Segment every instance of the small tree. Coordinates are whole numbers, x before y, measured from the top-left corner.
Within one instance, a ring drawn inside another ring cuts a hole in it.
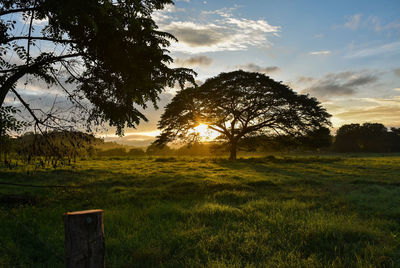
[[[230,159],[236,159],[237,144],[240,139],[254,135],[282,135],[301,136],[321,127],[330,125],[329,118],[330,116],[317,100],[306,95],[297,94],[286,85],[275,81],[264,74],[241,71],[223,73],[206,81],[202,86],[181,90],[166,107],[165,111],[157,125],[163,132],[157,137],[156,144],[162,145],[177,139],[190,142],[200,139],[192,129],[201,123],[207,124],[210,129],[220,134],[218,139],[227,142],[230,150]]]

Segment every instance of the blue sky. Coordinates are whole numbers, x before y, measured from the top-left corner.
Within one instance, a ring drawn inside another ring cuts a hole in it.
[[[262,72],[277,80],[288,84],[297,92],[309,94],[318,98],[333,116],[332,121],[335,129],[346,123],[380,122],[389,127],[393,126],[400,127],[400,0],[367,1],[355,0],[348,1],[276,0],[177,0],[174,6],[167,6],[165,10],[155,13],[154,17],[161,30],[167,31],[175,35],[180,41],[170,47],[171,54],[175,61],[173,67],[192,67],[198,74],[197,80],[200,82],[219,73],[239,69]],[[117,138],[113,136],[113,130],[109,129],[108,139],[139,145],[146,144],[157,134],[156,125],[165,105],[170,101],[177,89],[167,89],[161,96],[160,110],[149,109],[144,111],[150,122],[140,124],[137,129],[127,129],[125,138]]]

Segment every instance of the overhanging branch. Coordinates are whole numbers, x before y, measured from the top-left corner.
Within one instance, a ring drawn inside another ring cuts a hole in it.
[[[19,9],[14,9],[4,10],[0,11],[0,16],[3,16],[8,14],[17,13],[23,12],[32,11],[35,9],[33,8],[17,8]]]
[[[54,42],[59,43],[76,43],[76,41],[68,39],[61,39],[48,37],[32,36],[29,39],[29,36],[14,36],[4,40],[3,44],[14,41],[21,40],[37,40]]]

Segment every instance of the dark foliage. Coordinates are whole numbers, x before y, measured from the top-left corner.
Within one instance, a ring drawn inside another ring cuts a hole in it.
[[[331,146],[333,141],[333,138],[330,132],[329,128],[323,127],[319,128],[311,131],[304,136],[300,138],[300,147],[314,149],[318,150],[323,148],[327,148]]]
[[[400,152],[400,132],[399,128],[392,128],[390,132],[383,124],[377,123],[364,123],[363,125],[357,124],[352,124],[344,125],[337,130],[334,144],[334,149],[339,152]]]
[[[7,155],[11,149],[11,139],[10,132],[19,132],[22,128],[26,126],[26,123],[20,121],[15,118],[15,114],[19,111],[15,108],[10,106],[6,106],[4,107],[0,107],[0,162],[3,156],[6,162],[7,160]]]
[[[201,123],[207,124],[209,128],[220,133],[219,139],[228,143],[232,159],[236,159],[237,142],[243,138],[262,135],[273,136],[288,135],[294,137],[304,136],[322,127],[330,125],[329,118],[330,116],[317,100],[306,95],[297,94],[288,86],[274,80],[263,74],[240,71],[223,73],[213,78],[209,79],[199,87],[182,89],[167,106],[158,126],[162,131],[155,144],[165,144],[177,139],[192,142],[198,140],[199,136],[191,130]]]
[[[308,151],[319,151],[322,149],[328,150],[332,143],[333,138],[330,133],[329,129],[325,127],[323,127],[313,130],[306,134],[298,137],[290,135],[268,136],[265,135],[245,137],[240,140],[238,144],[238,148],[242,150],[252,152],[256,151],[263,152],[286,151],[300,150],[301,151],[307,150]]]
[[[142,120],[147,120],[137,107],[146,108],[149,102],[156,106],[158,95],[166,86],[172,86],[178,81],[182,86],[187,81],[194,82],[192,70],[183,68],[172,69],[167,66],[173,61],[166,49],[174,38],[171,34],[159,31],[151,16],[153,11],[161,9],[167,4],[172,4],[172,0],[126,0],[122,1],[78,0],[0,0],[0,70],[0,107],[8,92],[14,92],[38,123],[49,124],[50,120],[44,121],[36,117],[34,112],[16,91],[15,86],[18,80],[28,74],[43,80],[50,85],[61,82],[55,73],[59,69],[63,69],[68,75],[62,79],[77,86],[75,92],[65,92],[71,100],[75,101],[85,98],[91,103],[88,120],[92,123],[108,122],[112,126],[116,126],[118,134],[122,134],[125,126],[134,127]],[[16,21],[9,19],[9,14],[22,14],[29,31],[21,36],[15,29]],[[54,52],[43,52],[34,57],[30,51],[38,42],[46,42],[46,46],[54,47]],[[32,20],[46,20],[47,24],[36,32]],[[13,52],[19,57],[21,64],[6,61]]]
[[[50,165],[55,167],[61,164],[68,164],[72,161],[76,161],[77,157],[92,157],[95,153],[95,146],[98,144],[103,142],[102,140],[94,137],[93,135],[80,132],[71,132],[67,131],[57,132],[53,131],[42,134],[27,133],[13,140],[15,155],[16,153],[17,158],[27,163],[35,163],[43,166]]]

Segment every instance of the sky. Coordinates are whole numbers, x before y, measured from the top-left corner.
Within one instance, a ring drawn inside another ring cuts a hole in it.
[[[161,30],[172,33],[179,41],[170,47],[171,55],[174,59],[174,64],[170,67],[190,67],[198,73],[196,80],[200,83],[222,72],[227,72],[239,69],[264,73],[276,80],[289,85],[297,92],[316,97],[332,116],[333,130],[347,123],[379,122],[389,127],[400,127],[400,1],[396,0],[367,1],[363,0],[344,1],[340,0],[319,1],[309,0],[286,1],[278,0],[176,0],[174,6],[170,5],[153,16]],[[156,126],[165,105],[171,100],[177,89],[167,88],[160,97],[159,110],[150,108],[143,112],[150,121],[141,124],[135,129],[126,129],[124,138],[115,137],[111,128],[107,133],[98,133],[106,139],[139,146],[148,145],[158,133]]]

